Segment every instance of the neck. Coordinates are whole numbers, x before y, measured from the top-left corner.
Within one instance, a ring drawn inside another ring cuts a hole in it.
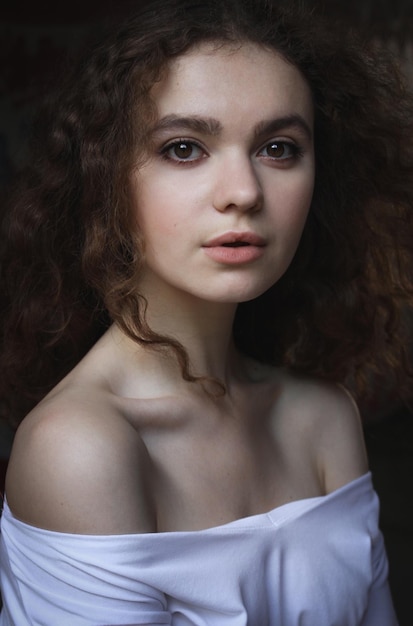
[[[196,376],[208,376],[225,381],[233,355],[232,328],[236,309],[234,305],[211,303],[185,297],[168,301],[165,308],[162,303],[151,300],[148,305],[146,317],[149,327],[158,334],[170,337],[180,343],[185,349],[189,358],[191,370]]]
[[[232,328],[237,304],[209,302],[172,289],[162,289],[152,290],[147,288],[139,290],[147,301],[146,320],[151,330],[162,336],[169,337],[181,344],[188,354],[191,373],[197,376],[203,376],[219,380],[229,387],[231,378],[237,366],[237,358],[232,339]],[[162,380],[162,384],[169,388],[182,383],[182,375],[176,359],[172,351],[167,353],[154,349],[138,348],[133,344],[131,348],[139,362],[143,364],[146,372],[151,371],[156,378]]]

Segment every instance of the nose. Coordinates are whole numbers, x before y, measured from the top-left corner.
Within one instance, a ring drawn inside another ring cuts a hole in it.
[[[263,193],[261,184],[250,158],[246,155],[237,155],[231,154],[224,160],[217,165],[217,175],[214,193],[214,206],[216,210],[222,212],[233,209],[241,211],[258,211],[262,208],[263,198]]]

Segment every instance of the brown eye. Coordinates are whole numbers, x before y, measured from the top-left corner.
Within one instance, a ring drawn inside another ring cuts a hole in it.
[[[302,154],[300,149],[294,142],[279,140],[281,141],[274,141],[276,140],[270,142],[261,148],[258,154],[270,160],[291,163],[298,158]]]
[[[178,140],[168,144],[167,146],[162,149],[161,153],[164,159],[180,163],[197,161],[205,156],[204,150],[194,142],[189,140]]]
[[[193,150],[193,146],[189,143],[185,142],[181,142],[173,146],[173,150],[174,156],[178,158],[179,159],[188,159],[192,156]]]
[[[272,158],[281,158],[285,156],[286,149],[285,148],[285,144],[281,143],[273,142],[267,146],[267,156],[271,157]]]

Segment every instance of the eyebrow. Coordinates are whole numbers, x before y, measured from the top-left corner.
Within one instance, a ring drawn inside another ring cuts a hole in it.
[[[187,130],[207,135],[216,136],[220,134],[223,130],[222,124],[215,118],[194,116],[179,116],[174,114],[170,114],[157,121],[151,131],[151,135],[159,133],[165,130],[171,131],[176,130]],[[298,114],[293,114],[269,120],[265,120],[257,124],[253,131],[255,138],[292,128],[296,129],[306,135],[310,141],[312,138],[312,132],[309,126],[302,116]]]
[[[157,121],[157,122],[152,129],[151,134],[155,134],[163,131],[164,130],[176,130],[185,129],[204,134],[215,136],[220,134],[223,129],[222,124],[217,120],[213,118],[206,118],[195,116],[186,116],[182,117],[172,114],[164,117]]]
[[[261,122],[254,128],[254,135],[259,138],[263,135],[267,135],[279,132],[283,130],[291,129],[295,129],[306,135],[308,140],[312,140],[313,133],[310,127],[301,115],[297,114],[294,114],[285,116],[271,120]]]

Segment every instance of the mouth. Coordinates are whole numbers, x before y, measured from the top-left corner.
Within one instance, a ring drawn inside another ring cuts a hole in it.
[[[263,247],[267,244],[264,239],[255,233],[251,232],[228,232],[209,241],[203,246],[207,248],[220,247],[236,248],[250,246]]]
[[[264,249],[267,244],[265,240],[257,234],[250,231],[244,232],[234,232],[226,233],[210,240],[203,247],[207,256],[220,265],[230,267],[248,266],[259,259],[264,253]]]

